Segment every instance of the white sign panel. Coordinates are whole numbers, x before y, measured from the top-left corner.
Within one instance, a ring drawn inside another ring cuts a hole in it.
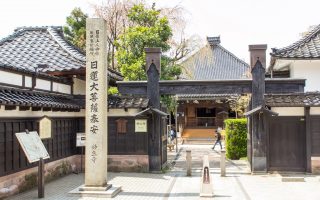
[[[135,132],[147,132],[147,120],[145,119],[136,119],[135,122]]]
[[[76,144],[77,147],[84,147],[85,146],[85,142],[86,138],[85,133],[77,133]]]
[[[32,163],[40,160],[40,158],[46,159],[50,158],[49,154],[46,149],[39,136],[37,132],[36,131],[32,131],[27,134],[26,132],[16,133],[15,134],[27,158],[30,163]]]
[[[43,139],[51,138],[52,124],[51,119],[50,119],[46,116],[42,118],[39,123],[39,128],[40,138]]]

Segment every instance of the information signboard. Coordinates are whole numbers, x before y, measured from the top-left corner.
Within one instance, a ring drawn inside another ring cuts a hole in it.
[[[76,144],[77,147],[84,147],[85,145],[86,138],[85,133],[77,133]]]
[[[35,131],[31,131],[27,133],[25,132],[15,133],[16,136],[27,158],[30,164],[31,163],[41,160],[39,159],[41,158],[46,159],[50,158],[49,154],[46,149],[39,136],[37,132]]]
[[[147,120],[145,119],[136,119],[135,122],[135,132],[147,132]]]

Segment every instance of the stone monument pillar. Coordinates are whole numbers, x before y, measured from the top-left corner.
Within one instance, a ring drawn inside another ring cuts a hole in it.
[[[106,26],[104,19],[92,18],[88,18],[86,22],[86,98],[86,130],[85,169],[85,186],[104,187],[107,182],[107,103],[107,90],[108,86],[107,79],[107,63],[106,59],[107,40],[105,32]]]
[[[85,181],[84,185],[70,192],[72,194],[80,194],[80,196],[99,197],[112,197],[119,193],[122,187],[115,187],[107,183],[107,149],[108,140],[107,103],[107,90],[108,86],[107,79],[107,62],[106,58],[107,52],[106,24],[104,20],[99,18],[87,18],[86,23],[86,117],[85,115],[86,123],[85,162]]]

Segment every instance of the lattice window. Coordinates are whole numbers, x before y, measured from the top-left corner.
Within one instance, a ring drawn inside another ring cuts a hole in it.
[[[117,127],[117,133],[126,133],[127,131],[127,122],[129,122],[125,119],[121,118],[117,120],[116,119]]]

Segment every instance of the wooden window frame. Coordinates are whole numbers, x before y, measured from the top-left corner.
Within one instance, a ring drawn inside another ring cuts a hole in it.
[[[128,120],[124,118],[120,118],[116,120],[116,128],[117,134],[126,134],[127,132],[127,126]]]

